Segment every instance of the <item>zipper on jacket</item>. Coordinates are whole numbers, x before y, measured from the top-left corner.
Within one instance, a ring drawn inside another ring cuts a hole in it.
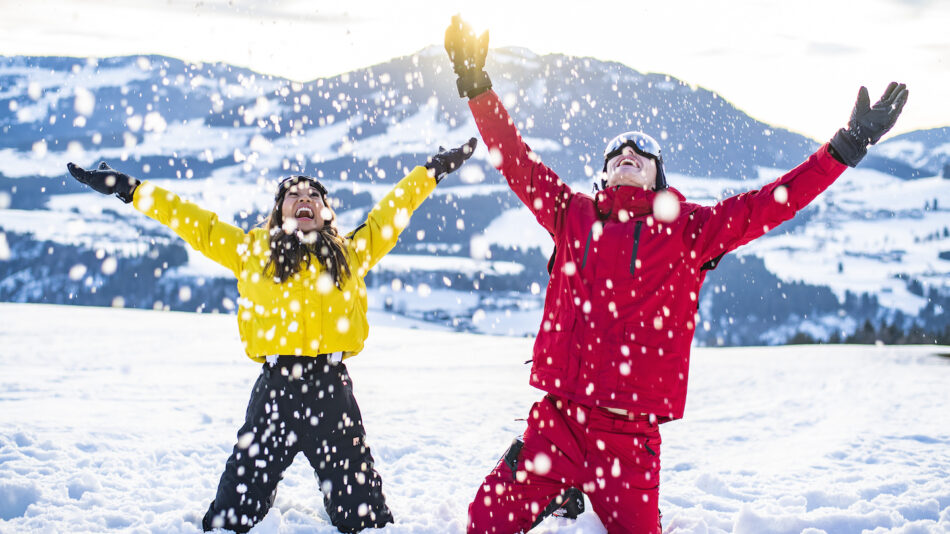
[[[592,239],[594,228],[594,226],[592,225],[586,241],[585,249],[582,262],[582,268],[583,270],[586,266],[587,259],[590,246]],[[596,224],[598,223],[593,223]]]
[[[632,276],[635,274],[636,266],[637,254],[639,242],[643,221],[637,221],[635,226],[634,237],[631,259],[630,268],[630,272]]]

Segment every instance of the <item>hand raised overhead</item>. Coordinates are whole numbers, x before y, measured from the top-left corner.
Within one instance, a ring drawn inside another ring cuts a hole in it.
[[[858,96],[849,121],[847,129],[841,128],[831,140],[831,145],[843,163],[853,167],[857,165],[866,154],[868,145],[876,144],[884,134],[893,127],[907,100],[909,93],[905,84],[891,82],[880,99],[871,107],[867,88],[863,86],[859,89]]]
[[[70,174],[78,181],[89,186],[94,190],[100,193],[109,195],[113,194],[126,203],[131,203],[135,188],[140,184],[139,180],[111,168],[104,160],[95,170],[87,170],[71,162],[66,165]]]
[[[429,174],[435,178],[437,183],[440,183],[445,176],[461,167],[461,165],[471,157],[477,144],[477,139],[473,137],[467,142],[454,149],[446,150],[441,146],[438,153],[430,157],[424,166],[429,170]]]
[[[476,36],[474,30],[458,15],[454,15],[445,33],[445,48],[452,63],[454,72],[458,75],[457,84],[460,97],[467,97],[471,98],[486,91],[491,88],[491,81],[484,69],[485,62],[488,50],[489,35],[487,30],[480,36]]]

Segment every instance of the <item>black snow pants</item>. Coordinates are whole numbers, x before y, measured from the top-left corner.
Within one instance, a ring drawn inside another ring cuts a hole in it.
[[[368,527],[381,527],[394,520],[385,502],[381,478],[374,468],[374,461],[367,445],[360,412],[352,392],[351,380],[343,363],[330,363],[325,355],[315,357],[280,356],[276,365],[265,363],[251,394],[244,424],[238,432],[238,440],[221,476],[216,495],[203,519],[203,530],[222,528],[236,532],[246,532],[263,519],[273,502],[279,480],[298,452],[302,451],[310,462],[320,483],[325,508],[332,524],[342,532],[357,532]]]

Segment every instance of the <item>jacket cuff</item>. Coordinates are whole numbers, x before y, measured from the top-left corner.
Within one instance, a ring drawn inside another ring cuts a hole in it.
[[[474,111],[480,108],[486,110],[493,110],[495,104],[498,100],[497,94],[491,89],[469,99],[469,108]]]
[[[823,145],[815,154],[818,160],[818,164],[823,170],[830,171],[843,171],[849,166],[837,158],[832,152],[831,142],[828,142]]]
[[[403,180],[412,185],[414,191],[424,196],[420,198],[424,199],[430,195],[436,188],[437,183],[435,179],[429,175],[427,168],[423,166],[416,166]],[[412,208],[417,208],[418,204]]]
[[[851,167],[856,167],[867,154],[867,143],[858,139],[848,130],[840,128],[828,143],[834,148],[834,153],[838,156],[838,160]]]
[[[460,97],[464,97],[473,98],[491,89],[492,85],[491,79],[484,70],[473,72],[466,72],[459,76],[457,80],[457,87]]]
[[[132,205],[140,212],[147,214],[149,210],[154,204],[152,196],[157,188],[147,180],[145,180],[138,184],[138,186],[134,189],[132,197]]]

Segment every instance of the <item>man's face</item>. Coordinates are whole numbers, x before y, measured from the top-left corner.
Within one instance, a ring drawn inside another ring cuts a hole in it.
[[[607,187],[623,185],[640,187],[644,189],[651,189],[655,187],[657,172],[656,161],[652,158],[638,154],[632,147],[626,145],[621,153],[608,161],[606,172]]]
[[[285,195],[281,207],[282,217],[286,228],[290,220],[296,223],[295,228],[305,233],[322,230],[326,219],[332,218],[332,211],[325,205],[321,193],[305,181],[301,181],[296,184],[292,185]],[[289,226],[293,226],[292,222]]]

